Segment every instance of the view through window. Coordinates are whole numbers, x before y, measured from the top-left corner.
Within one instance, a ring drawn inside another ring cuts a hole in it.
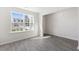
[[[15,11],[11,11],[11,31],[14,32],[22,32],[28,30],[34,30],[34,16],[27,14],[26,14],[19,12]]]

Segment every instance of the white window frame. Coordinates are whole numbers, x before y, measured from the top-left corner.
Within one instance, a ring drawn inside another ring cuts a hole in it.
[[[33,31],[34,29],[34,16],[32,15],[26,14],[19,12],[15,11],[11,11],[10,18],[11,16],[11,33],[15,33],[27,31]],[[22,19],[23,19],[21,23],[21,18],[18,16],[19,17],[13,16],[16,15],[20,15],[18,14],[22,14],[23,15]],[[25,20],[25,16],[27,16],[26,20]],[[13,12],[15,14],[13,15],[12,15]],[[28,19],[29,22],[26,21]],[[28,26],[26,24],[27,22]],[[20,20],[18,19],[20,18]],[[15,21],[15,22],[14,23],[14,21]]]

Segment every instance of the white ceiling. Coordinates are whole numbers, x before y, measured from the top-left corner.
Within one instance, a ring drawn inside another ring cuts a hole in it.
[[[26,7],[21,9],[24,9],[29,10],[35,12],[37,12],[43,15],[45,15],[57,12],[65,9],[69,8],[71,7]]]

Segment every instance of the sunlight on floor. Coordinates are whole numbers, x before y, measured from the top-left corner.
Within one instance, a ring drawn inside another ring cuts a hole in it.
[[[45,36],[41,37],[36,37],[32,39],[43,39],[46,38],[44,39],[49,38],[52,36]]]

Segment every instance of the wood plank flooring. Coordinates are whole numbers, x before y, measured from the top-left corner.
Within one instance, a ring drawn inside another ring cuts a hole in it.
[[[19,41],[7,44],[3,45],[0,46],[0,51],[77,51],[77,48],[78,42],[73,40],[68,39],[55,36],[50,36],[52,37],[44,37],[42,38],[38,37],[34,38],[26,39]]]

